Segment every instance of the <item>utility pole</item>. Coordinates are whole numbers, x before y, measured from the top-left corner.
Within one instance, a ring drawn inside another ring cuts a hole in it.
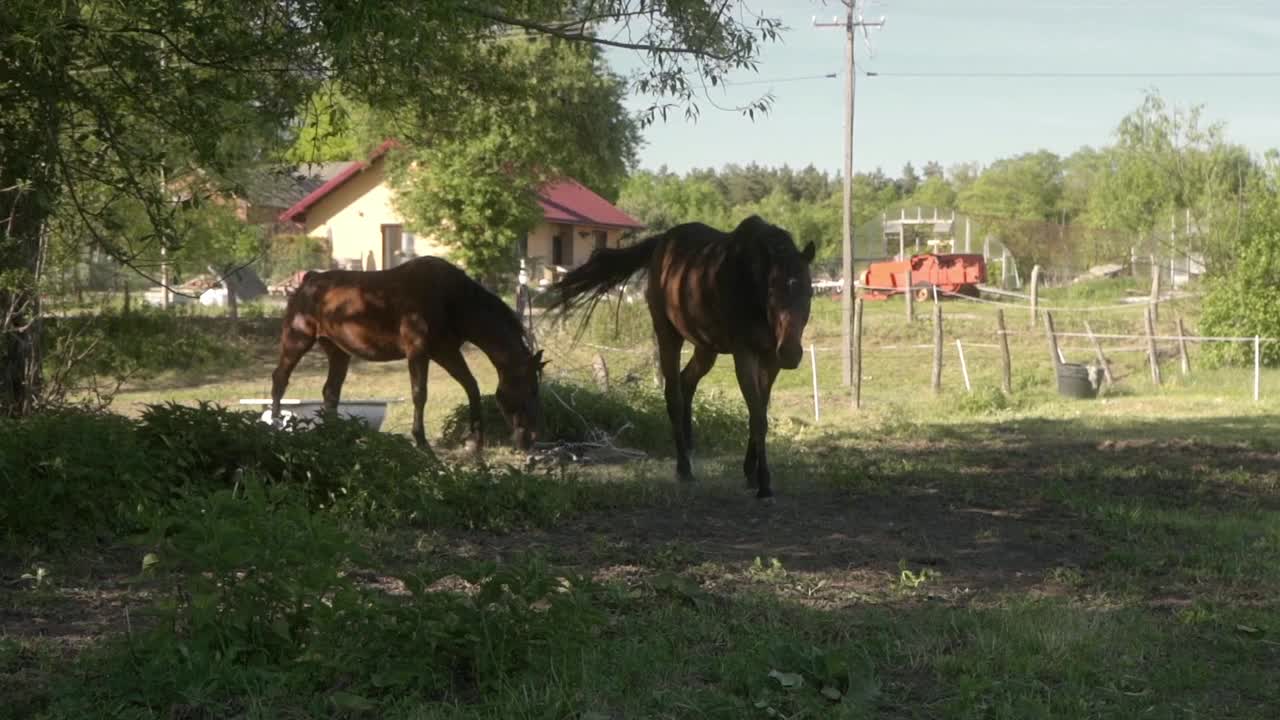
[[[882,27],[885,19],[874,22],[867,22],[862,19],[858,0],[841,0],[848,7],[844,21],[835,18],[830,22],[818,22],[813,18],[813,27],[842,27],[846,32],[846,78],[844,120],[843,226],[842,275],[842,376],[845,386],[853,384],[852,344],[853,340],[852,326],[854,302],[854,251],[852,200],[854,107],[856,80],[855,45],[855,29],[860,28],[866,41],[868,27]]]

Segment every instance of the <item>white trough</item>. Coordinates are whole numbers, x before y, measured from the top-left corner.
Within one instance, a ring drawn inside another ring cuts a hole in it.
[[[395,401],[386,399],[356,400],[343,400],[339,403],[338,414],[363,420],[373,429],[379,431],[386,417],[388,404]],[[324,408],[324,400],[309,400],[282,398],[280,403],[282,419],[320,416]],[[268,424],[272,423],[271,399],[251,398],[238,400],[241,405],[256,405],[264,408],[260,418],[261,422]]]

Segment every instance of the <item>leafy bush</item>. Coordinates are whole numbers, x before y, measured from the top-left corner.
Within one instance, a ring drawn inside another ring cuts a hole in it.
[[[300,270],[327,269],[331,264],[331,256],[329,244],[326,238],[303,235],[275,235],[266,240],[263,255],[254,265],[262,278],[272,281],[283,279]]]
[[[555,381],[543,382],[541,393],[544,423],[542,437],[547,440],[574,442],[596,441],[603,431],[619,445],[657,453],[673,453],[672,432],[662,392],[646,384],[628,384],[606,392],[591,388]],[[693,414],[695,446],[717,449],[739,448],[746,433],[746,421],[743,411],[708,387],[696,395]],[[469,406],[464,403],[452,408],[442,424],[442,438],[447,445],[461,445],[469,431]],[[503,419],[493,396],[483,396],[482,401],[487,443],[509,443],[508,427]]]
[[[188,407],[170,403],[147,407],[138,421],[108,414],[51,414],[0,423],[0,541],[27,543],[126,532],[148,528],[158,515],[190,498],[239,489],[250,479],[291,488],[310,512],[321,513],[359,528],[406,524],[499,530],[551,524],[575,511],[618,500],[618,492],[597,493],[571,476],[527,473],[512,467],[449,466],[416,449],[405,437],[372,431],[361,421],[342,417],[291,423],[289,429],[275,429],[259,423],[254,414],[208,405]]]
[[[116,415],[66,412],[36,415],[22,420],[0,419],[0,533],[6,542],[30,540],[58,541],[132,529],[136,507],[152,492],[152,471],[157,465],[137,441],[132,422]]]
[[[248,349],[224,332],[213,332],[207,324],[193,322],[182,315],[149,308],[142,308],[126,314],[106,313],[101,315],[58,319],[49,324],[45,339],[47,351],[55,356],[49,365],[56,366],[59,347],[65,352],[75,351],[66,343],[77,339],[81,348],[93,343],[93,350],[76,363],[74,371],[78,377],[90,376],[113,377],[130,375],[146,377],[169,371],[214,370],[242,366]]]
[[[1231,266],[1226,271],[1212,278],[1203,305],[1200,329],[1203,335],[1247,337],[1251,336],[1280,337],[1280,235],[1280,195],[1276,192],[1280,183],[1280,169],[1272,158],[1268,164],[1268,173],[1251,188],[1247,220]],[[1204,354],[1211,363],[1221,365],[1251,365],[1253,361],[1253,344],[1239,343],[1207,343]],[[1262,361],[1269,366],[1280,364],[1280,343],[1263,343],[1261,347]]]

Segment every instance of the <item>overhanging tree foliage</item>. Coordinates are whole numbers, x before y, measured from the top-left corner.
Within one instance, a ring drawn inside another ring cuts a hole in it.
[[[396,135],[414,138],[391,156],[396,205],[413,230],[442,239],[469,270],[486,277],[514,268],[516,243],[542,218],[535,192],[545,183],[568,175],[609,199],[614,199],[635,158],[640,141],[639,124],[624,109],[625,82],[608,71],[597,48],[541,40],[516,43],[497,70],[512,78],[521,77],[527,91],[520,102],[503,105],[479,103],[460,112],[450,128],[427,132],[402,126]]]
[[[663,99],[644,114],[650,120],[676,105],[696,112],[699,77],[715,85],[729,69],[752,68],[761,43],[777,39],[778,21],[744,12],[740,2],[695,2],[687,0],[397,0],[356,4],[334,0],[60,0],[7,0],[0,5],[0,319],[0,414],[23,414],[34,407],[40,373],[38,287],[50,220],[73,215],[85,237],[128,263],[148,246],[178,247],[182,242],[164,180],[192,167],[235,184],[232,169],[282,154],[292,129],[305,124],[298,112],[324,83],[337,81],[353,98],[375,108],[397,111],[423,130],[445,130],[477,104],[508,105],[527,97],[526,76],[501,72],[512,50],[512,33],[557,37],[569,42],[630,47],[649,61],[631,80],[638,87]],[[123,249],[116,241],[115,208],[138,202],[153,230],[138,248]],[[602,25],[628,25],[629,33],[595,34]]]

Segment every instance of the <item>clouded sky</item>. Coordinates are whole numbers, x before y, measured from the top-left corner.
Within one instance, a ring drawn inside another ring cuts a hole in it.
[[[886,27],[870,31],[874,55],[858,44],[859,68],[884,75],[857,78],[854,165],[858,172],[880,167],[895,177],[905,163],[982,161],[1043,148],[1065,155],[1084,145],[1106,145],[1121,117],[1141,104],[1145,88],[1157,88],[1167,101],[1181,105],[1204,104],[1207,119],[1226,121],[1228,138],[1259,152],[1280,145],[1280,0],[1080,0],[881,0],[863,11],[868,20],[886,16]],[[646,130],[640,165],[651,170],[664,164],[674,171],[751,162],[838,171],[842,167],[843,73],[838,78],[741,85],[712,91],[715,102],[732,107],[771,89],[776,100],[770,115],[754,120],[701,103],[702,113],[696,124],[677,115]],[[845,9],[837,0],[747,0],[753,10],[782,19],[788,27],[781,42],[764,48],[758,74],[736,73],[730,80],[750,83],[843,72],[843,30],[811,27],[812,16],[829,21]],[[972,77],[966,73],[1135,73],[1138,77]],[[623,50],[608,53],[614,69],[625,72],[638,64],[636,53]],[[1269,77],[1159,77],[1171,73],[1272,73]],[[956,73],[961,77],[894,77],[892,73]],[[634,95],[628,103],[638,110],[653,99]]]

